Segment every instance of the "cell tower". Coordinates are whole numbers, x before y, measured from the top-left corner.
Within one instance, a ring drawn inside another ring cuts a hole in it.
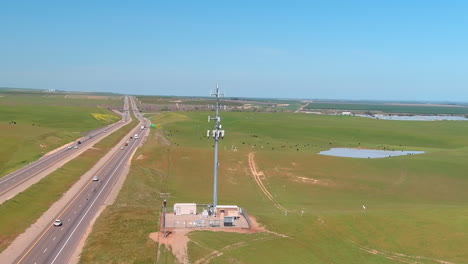
[[[214,184],[213,199],[213,203],[211,209],[211,213],[215,215],[216,209],[217,204],[218,206],[218,169],[219,165],[218,158],[218,143],[220,138],[223,139],[224,137],[224,130],[222,130],[221,119],[220,115],[219,117],[220,104],[218,99],[224,95],[220,93],[218,82],[216,85],[216,93],[210,93],[210,95],[216,97],[216,107],[215,109],[216,113],[215,117],[208,116],[208,122],[215,119],[215,125],[214,130],[207,130],[207,137],[210,137],[210,133],[214,140],[215,145],[214,158]]]

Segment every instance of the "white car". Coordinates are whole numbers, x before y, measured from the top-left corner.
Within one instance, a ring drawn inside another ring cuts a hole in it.
[[[61,226],[62,224],[61,220],[58,219],[54,221],[53,225],[56,226]]]
[[[122,150],[125,148],[122,146],[121,149]]]
[[[75,145],[73,148],[76,149],[78,149],[78,146]]]
[[[95,181],[99,181],[98,177],[96,176],[94,176],[92,180]]]
[[[74,148],[72,146],[68,146],[67,150],[68,148],[68,150]]]

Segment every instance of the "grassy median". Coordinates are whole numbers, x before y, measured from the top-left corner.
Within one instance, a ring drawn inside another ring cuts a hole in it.
[[[138,124],[138,120],[132,115],[133,119],[131,123],[116,131],[87,150],[80,155],[27,189],[9,200],[0,205],[0,252],[7,248],[16,237],[22,233],[42,215],[55,202],[85,173],[94,166],[97,162],[102,157]]]

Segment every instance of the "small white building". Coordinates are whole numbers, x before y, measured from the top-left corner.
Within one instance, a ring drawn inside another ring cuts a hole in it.
[[[196,214],[197,212],[197,207],[196,203],[177,203],[175,204],[174,205],[174,214],[177,215],[185,215]]]
[[[352,115],[352,112],[346,111],[341,113],[343,115]]]

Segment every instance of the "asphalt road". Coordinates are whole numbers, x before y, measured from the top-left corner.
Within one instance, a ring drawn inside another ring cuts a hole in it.
[[[129,101],[128,97],[125,97],[124,104],[124,110],[122,120],[123,122],[120,121],[110,125],[87,133],[85,137],[79,139],[71,143],[66,147],[48,155],[47,154],[38,160],[29,164],[24,167],[5,176],[0,179],[0,204],[7,200],[12,198],[20,192],[25,190],[32,184],[38,181],[52,172],[57,168],[56,163],[65,163],[73,159],[90,147],[104,138],[109,134],[127,124],[129,119]],[[82,144],[77,144],[79,140]],[[135,103],[131,100],[130,100],[133,104]],[[77,149],[74,148],[76,145]]]
[[[21,255],[16,259],[14,263],[26,263],[30,264],[53,263],[68,263],[71,256],[93,220],[118,179],[123,173],[125,164],[128,162],[136,148],[141,145],[141,142],[148,133],[148,129],[141,130],[141,125],[149,126],[149,121],[144,119],[138,114],[141,123],[132,131],[131,135],[140,134],[138,139],[129,139],[129,145],[122,150],[118,150],[99,171],[96,175],[100,179],[94,182],[91,177],[88,183],[67,203],[57,215],[56,218],[62,220],[62,226],[54,226],[52,221],[31,243]]]

